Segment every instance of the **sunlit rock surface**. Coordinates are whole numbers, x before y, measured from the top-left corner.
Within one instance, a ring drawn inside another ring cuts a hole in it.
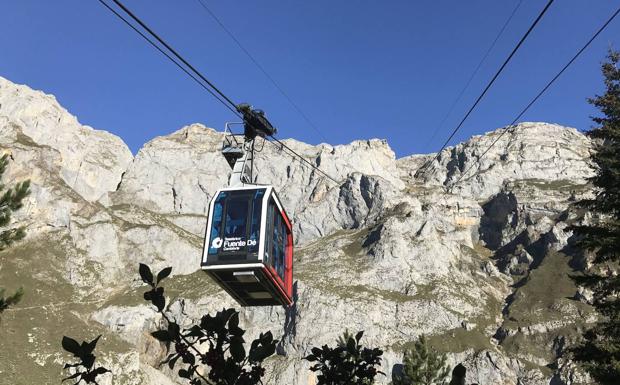
[[[423,174],[415,171],[436,154],[397,158],[386,142],[375,139],[337,146],[314,146],[288,139],[285,143],[338,181],[332,182],[268,142],[257,156],[258,183],[274,184],[293,219],[296,242],[295,257],[297,301],[289,313],[280,308],[241,308],[243,326],[248,329],[248,338],[270,329],[281,340],[276,357],[270,358],[266,384],[306,385],[315,380],[303,358],[312,346],[332,343],[345,329],[365,331],[364,343],[385,349],[382,383],[388,383],[393,366],[402,362],[402,351],[421,334],[426,334],[435,347],[449,353],[451,366],[462,362],[468,369],[467,383],[494,384],[573,384],[584,379],[577,367],[565,358],[565,351],[585,324],[594,320],[584,292],[575,287],[567,274],[584,265],[582,256],[572,252],[566,225],[581,219],[567,206],[590,191],[586,179],[592,175],[590,140],[575,129],[544,123],[523,123],[507,130],[499,129],[444,150]],[[196,321],[202,314],[237,305],[199,270],[207,206],[216,189],[225,186],[231,170],[219,152],[224,134],[196,123],[166,136],[152,139],[133,157],[119,137],[82,125],[50,96],[0,78],[0,152],[12,155],[5,181],[32,180],[32,194],[14,220],[28,227],[27,239],[0,255],[0,285],[10,290],[23,286],[27,292],[21,304],[2,315],[3,347],[0,351],[0,383],[59,383],[64,358],[59,344],[63,334],[84,340],[103,334],[97,350],[113,374],[102,377],[101,384],[177,384],[174,372],[158,367],[167,351],[148,334],[162,321],[142,299],[143,289],[136,273],[139,261],[158,269],[172,265],[173,275],[166,284],[171,314],[184,326]],[[482,157],[483,152],[497,139],[496,145]]]

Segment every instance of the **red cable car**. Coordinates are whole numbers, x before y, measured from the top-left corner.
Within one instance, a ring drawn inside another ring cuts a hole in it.
[[[245,130],[242,142],[231,134],[225,138],[222,151],[233,171],[229,181],[229,187],[218,190],[210,203],[201,267],[228,293],[243,306],[266,306],[281,305],[287,307],[293,303],[293,239],[291,222],[275,192],[273,186],[255,185],[253,159],[255,138],[274,134],[275,130],[259,110],[253,110],[246,105],[240,105],[237,110],[243,113]],[[230,130],[227,123],[226,132]]]
[[[293,273],[293,240],[291,223],[272,186],[254,186],[225,188],[217,191],[209,206],[209,214],[202,263],[202,267],[217,283],[243,306],[260,306],[279,305],[288,306],[292,304]]]

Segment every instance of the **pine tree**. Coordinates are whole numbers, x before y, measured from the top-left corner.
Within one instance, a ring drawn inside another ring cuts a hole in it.
[[[15,187],[7,189],[0,197],[0,228],[7,226],[9,223],[13,212],[21,208],[23,199],[29,194],[30,190],[29,191],[30,181],[23,181],[25,182],[17,183]],[[1,251],[12,245],[16,241],[22,239],[25,235],[24,227],[18,227],[5,230],[0,232],[0,251]],[[8,164],[8,154],[4,154],[0,159],[0,179],[5,171]],[[7,187],[0,183],[0,194]]]
[[[592,266],[584,276],[575,278],[577,283],[589,288],[593,291],[593,304],[600,317],[598,323],[592,328],[584,333],[585,338],[583,344],[574,349],[575,359],[583,364],[593,378],[603,384],[617,384],[620,378],[620,287],[620,278],[618,266],[620,259],[620,67],[620,51],[609,51],[608,60],[601,65],[606,92],[588,101],[600,110],[602,116],[592,118],[598,126],[588,132],[589,136],[595,139],[595,151],[591,157],[596,167],[596,174],[590,179],[595,188],[595,198],[580,201],[577,206],[587,210],[592,216],[592,224],[571,227],[577,239],[574,245],[593,254]]]
[[[4,297],[5,290],[4,288],[0,288],[0,313],[1,313],[8,308],[13,305],[17,304],[21,299],[23,295],[23,288],[19,288],[14,294],[7,297]]]
[[[444,380],[449,374],[449,370],[446,366],[446,355],[437,351],[429,346],[425,337],[421,335],[412,348],[406,351],[403,358],[403,372],[399,375],[394,376],[393,385],[427,385],[442,384]]]
[[[371,385],[375,383],[375,376],[385,374],[376,368],[381,364],[383,352],[380,348],[368,348],[363,346],[360,342],[363,335],[363,331],[358,332],[354,337],[347,329],[336,341],[336,347],[330,347],[326,345],[311,348],[311,354],[303,358],[313,364],[309,369],[317,374],[317,385]]]
[[[26,181],[21,183],[17,183],[13,188],[9,188],[3,193],[5,187],[0,181],[0,229],[6,227],[10,222],[12,213],[22,207],[22,201],[29,193],[30,182]],[[17,227],[0,231],[0,252],[25,236],[25,232],[23,227]],[[17,303],[21,298],[23,294],[23,288],[18,289],[12,296],[4,297],[5,289],[0,288],[0,314],[9,307]],[[8,164],[8,154],[4,154],[0,159],[0,180],[4,173]]]

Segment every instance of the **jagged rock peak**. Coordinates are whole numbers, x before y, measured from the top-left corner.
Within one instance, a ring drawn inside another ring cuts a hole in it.
[[[50,147],[60,153],[60,172],[63,180],[84,198],[89,201],[98,201],[107,202],[107,193],[115,190],[121,175],[133,157],[128,147],[120,138],[106,131],[97,130],[79,123],[77,119],[61,106],[54,96],[33,90],[27,86],[15,84],[0,76],[0,137],[16,139],[18,135],[25,135],[38,145]]]
[[[582,133],[575,129],[555,124],[539,122],[523,122],[514,126],[500,128],[482,135],[476,135],[466,141],[445,149],[439,155],[437,161],[432,162],[427,171],[419,175],[419,183],[443,186],[459,194],[481,199],[485,199],[499,192],[504,184],[517,180],[565,180],[575,184],[584,184],[592,174],[592,166],[589,161],[589,155],[592,150],[591,141]],[[436,156],[436,153],[421,157],[417,156],[402,158],[401,163],[419,167],[424,162]]]

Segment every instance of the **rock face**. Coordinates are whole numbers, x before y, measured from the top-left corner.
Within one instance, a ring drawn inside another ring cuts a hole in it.
[[[121,139],[105,131],[99,131],[79,124],[76,118],[59,105],[53,96],[21,86],[16,85],[0,77],[0,112],[3,137],[12,135],[16,138],[21,135],[28,137],[39,146],[46,146],[59,154],[60,176],[65,183],[88,202],[107,201],[107,194],[115,189],[132,158],[131,152]]]
[[[275,145],[266,144],[257,161],[259,183],[278,185],[278,192],[294,222],[297,301],[287,313],[281,308],[242,308],[242,322],[250,337],[268,329],[281,339],[277,356],[270,360],[266,384],[309,384],[315,380],[303,358],[311,347],[333,343],[344,330],[365,330],[364,343],[385,349],[382,384],[389,382],[392,368],[402,362],[402,350],[423,333],[436,348],[450,353],[450,364],[462,363],[467,369],[467,383],[494,384],[572,384],[584,380],[582,374],[565,356],[565,350],[593,317],[585,296],[567,276],[580,257],[572,254],[567,224],[578,219],[568,204],[590,192],[586,179],[592,175],[590,140],[575,129],[544,123],[522,123],[504,133],[502,128],[444,150],[422,175],[415,171],[435,153],[397,159],[385,141],[369,140],[338,146],[313,146],[287,139],[286,144],[339,181],[334,183],[300,163]],[[83,126],[50,96],[0,78],[0,152],[12,154],[5,182],[32,179],[32,194],[14,221],[28,226],[28,238],[12,249],[0,253],[0,285],[9,289],[24,286],[27,294],[19,306],[2,314],[5,347],[0,351],[0,374],[11,383],[58,383],[63,359],[59,342],[64,333],[83,340],[104,334],[97,350],[114,374],[103,377],[102,384],[177,384],[174,373],[157,369],[166,349],[148,335],[162,320],[141,298],[142,289],[137,278],[137,263],[144,262],[156,269],[172,265],[173,273],[166,286],[172,316],[185,325],[200,319],[200,315],[236,304],[198,269],[208,203],[216,189],[225,185],[231,170],[219,152],[223,134],[197,123],[148,142],[134,158],[121,140],[111,134]],[[496,145],[482,157],[486,148],[498,138]]]

